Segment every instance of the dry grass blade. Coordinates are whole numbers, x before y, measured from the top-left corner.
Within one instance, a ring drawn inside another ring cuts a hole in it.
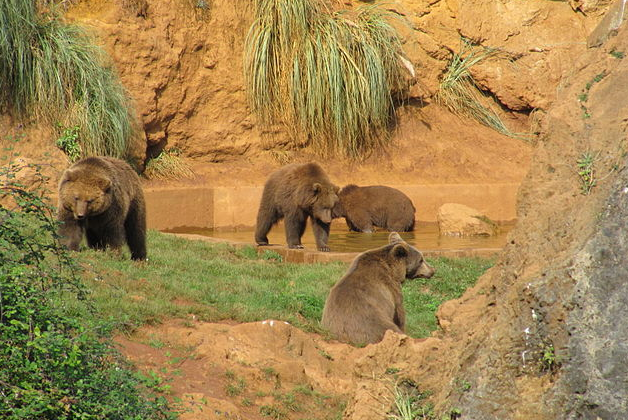
[[[148,161],[143,175],[149,179],[169,180],[176,179],[191,178],[196,176],[190,167],[175,151],[171,150],[168,151],[164,150],[156,157]]]

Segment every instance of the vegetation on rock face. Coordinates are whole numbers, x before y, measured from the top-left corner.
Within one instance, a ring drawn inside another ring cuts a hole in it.
[[[484,125],[510,137],[524,137],[509,130],[494,110],[483,103],[487,100],[477,86],[470,72],[470,68],[484,60],[497,54],[499,50],[488,48],[479,49],[463,39],[461,51],[453,54],[450,62],[440,84],[436,97],[437,101],[454,113],[472,118]]]
[[[135,131],[130,100],[104,53],[80,27],[63,22],[54,2],[14,0],[3,0],[0,4],[0,105],[23,117],[32,116],[46,120],[58,127],[79,127],[77,133],[83,156],[96,155],[107,155],[121,158],[126,156],[129,142]]]
[[[52,208],[44,202],[42,191],[30,191],[17,182],[15,174],[24,168],[10,162],[0,169],[0,193],[4,206],[0,206],[0,411],[3,419],[84,419],[91,418],[158,419],[173,418],[162,398],[147,398],[138,390],[142,387],[140,378],[130,371],[108,340],[107,335],[109,327],[100,322],[90,322],[88,318],[71,316],[63,302],[70,295],[89,312],[86,302],[86,291],[80,279],[78,266],[67,252],[59,246],[56,236],[56,223],[52,217]],[[37,176],[41,176],[38,167],[29,167]]]
[[[404,59],[400,41],[396,32],[386,19],[388,13],[374,5],[359,7],[353,13],[348,11],[332,13],[328,4],[323,0],[256,0],[255,5],[255,20],[247,36],[245,56],[245,75],[251,106],[264,123],[282,121],[291,129],[295,137],[308,141],[322,154],[343,153],[351,157],[359,157],[388,143],[390,126],[394,117],[394,95],[404,92],[407,83],[404,73]]]
[[[144,176],[149,179],[173,179],[190,178],[194,176],[194,173],[190,167],[179,156],[179,151],[176,149],[170,149],[168,150],[162,150],[159,155],[149,160],[143,173]]]

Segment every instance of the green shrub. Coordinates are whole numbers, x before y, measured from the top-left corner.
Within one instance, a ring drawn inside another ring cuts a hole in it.
[[[324,154],[340,152],[352,157],[358,157],[386,145],[389,139],[389,128],[395,116],[395,94],[402,94],[407,87],[401,43],[395,29],[386,21],[390,14],[374,5],[358,7],[355,12],[331,13],[329,4],[324,0],[256,0],[255,5],[255,20],[247,36],[245,56],[245,72],[248,94],[252,108],[264,123],[283,121],[295,137],[311,143],[315,149]]]
[[[161,419],[174,417],[163,399],[152,396],[148,397],[142,392],[140,379],[130,371],[108,340],[109,327],[102,323],[96,323],[84,318],[72,318],[65,310],[62,296],[71,295],[88,306],[86,292],[79,277],[79,269],[70,254],[58,245],[52,208],[46,203],[40,190],[29,190],[17,182],[14,174],[22,168],[10,162],[0,169],[0,196],[5,204],[0,209],[0,409],[3,419],[11,420],[24,419]],[[37,176],[42,177],[39,167],[31,166]]]
[[[129,98],[102,49],[96,46],[93,39],[80,27],[63,22],[53,2],[14,0],[2,0],[0,4],[0,104],[20,116],[32,116],[46,120],[51,123],[59,121],[66,127],[79,126],[81,135],[79,141],[84,155],[108,155],[116,157],[125,157],[136,128],[132,118],[133,113]]]

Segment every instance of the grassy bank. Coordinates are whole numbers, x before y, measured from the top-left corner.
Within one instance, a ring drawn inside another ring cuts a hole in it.
[[[279,319],[287,321],[305,330],[321,332],[319,322],[327,293],[332,286],[346,271],[347,265],[343,263],[313,264],[281,263],[279,255],[271,251],[259,255],[254,247],[238,249],[227,245],[193,241],[153,231],[149,233],[149,261],[145,263],[133,263],[124,255],[108,252],[85,251],[78,255],[86,269],[86,280],[98,313],[125,327],[132,327],[170,317],[184,317],[194,314],[199,320],[212,321],[228,319],[244,322],[268,319]],[[436,275],[430,279],[419,279],[408,281],[404,284],[405,305],[407,314],[407,333],[414,337],[424,337],[436,329],[435,310],[443,301],[459,297],[493,262],[489,260],[476,258],[449,259],[439,258],[428,260],[437,269]]]

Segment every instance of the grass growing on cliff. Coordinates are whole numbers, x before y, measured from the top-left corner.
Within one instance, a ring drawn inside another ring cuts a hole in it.
[[[329,289],[346,272],[347,264],[339,263],[315,264],[280,263],[271,250],[259,255],[253,246],[237,249],[228,245],[189,240],[152,231],[148,233],[149,262],[144,265],[130,262],[127,256],[108,252],[84,251],[80,258],[88,268],[88,283],[93,290],[93,297],[100,312],[124,324],[132,326],[153,322],[170,317],[186,317],[193,313],[201,320],[214,321],[229,319],[244,322],[272,319],[284,320],[309,331],[320,331],[319,321]],[[433,278],[410,280],[403,285],[407,318],[407,332],[414,337],[424,337],[437,328],[434,312],[441,302],[460,296],[493,262],[477,258],[446,259],[430,259],[437,271]]]
[[[123,158],[127,153],[129,140],[134,134],[132,111],[129,98],[102,49],[96,46],[93,39],[81,28],[64,22],[52,2],[44,2],[17,0],[3,0],[0,4],[0,104],[20,116],[41,118],[56,126],[79,127],[78,136],[83,155],[108,155]]]
[[[474,119],[482,124],[510,137],[522,137],[521,134],[510,131],[495,111],[486,103],[488,99],[480,90],[470,72],[471,67],[498,53],[497,49],[476,47],[463,39],[460,52],[454,53],[439,86],[436,96],[437,101],[446,107],[452,112],[458,115],[463,115]]]
[[[164,150],[157,156],[151,159],[147,162],[145,170],[143,174],[147,179],[173,179],[190,178],[194,176],[194,173],[187,163],[180,158],[179,153],[176,149],[172,149],[168,150]]]
[[[394,117],[394,95],[403,92],[405,88],[403,52],[397,33],[387,20],[390,14],[374,5],[358,7],[355,12],[332,13],[326,0],[256,0],[255,5],[255,20],[247,36],[245,55],[245,72],[247,91],[252,108],[264,123],[283,121],[296,137],[308,141],[322,154],[342,153],[351,157],[358,157],[386,145],[389,139],[389,129]]]

